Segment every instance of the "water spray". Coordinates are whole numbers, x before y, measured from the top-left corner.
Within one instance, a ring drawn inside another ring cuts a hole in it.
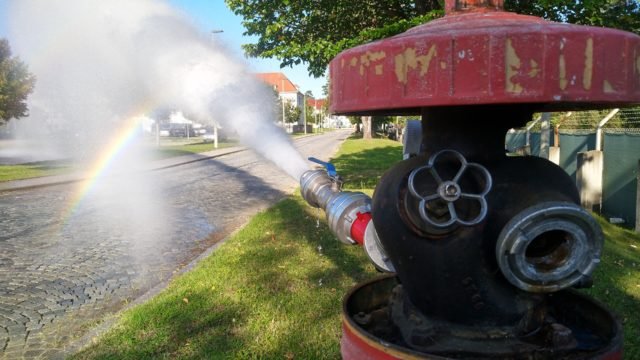
[[[183,111],[192,120],[211,126],[219,124],[236,132],[240,141],[296,179],[308,168],[285,132],[275,124],[276,114],[272,90],[253,75],[242,59],[233,55],[218,42],[212,42],[208,33],[200,31],[181,12],[166,1],[148,0],[126,1],[71,0],[57,1],[22,0],[9,3],[7,21],[11,44],[39,80],[29,102],[30,116],[19,121],[18,132],[24,139],[38,135],[37,144],[57,149],[62,156],[92,160],[99,157],[117,129],[131,118],[168,110]],[[145,150],[129,147],[125,159],[135,167],[144,160],[136,153]]]

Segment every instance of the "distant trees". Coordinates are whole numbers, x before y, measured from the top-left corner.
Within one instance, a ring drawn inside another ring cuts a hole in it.
[[[287,101],[284,102],[285,106],[285,122],[288,123],[294,123],[298,122],[301,117],[302,113],[302,110],[297,106],[291,102]]]
[[[506,10],[542,17],[549,20],[584,25],[608,27],[620,29],[640,34],[640,1],[636,0],[578,0],[574,1],[558,0],[539,0],[535,1],[527,0],[506,0],[505,4]]]
[[[17,57],[12,56],[11,50],[8,40],[4,39],[0,39],[0,125],[14,118],[20,118],[28,115],[28,110],[26,102],[27,98],[32,92],[34,88],[36,79],[34,75],[29,72],[26,65]]]
[[[416,25],[434,18],[429,12],[441,8],[437,0],[329,0],[307,1],[272,0],[225,0],[228,7],[236,14],[244,18],[243,24],[246,30],[245,34],[259,37],[256,43],[243,45],[246,54],[253,57],[276,58],[281,61],[281,67],[307,62],[309,73],[317,77],[324,74],[328,62],[342,50],[376,38],[380,38],[401,32],[412,25]],[[392,29],[384,29],[388,25],[397,23]],[[364,34],[363,30],[373,32]],[[425,14],[429,14],[426,18],[422,18]]]

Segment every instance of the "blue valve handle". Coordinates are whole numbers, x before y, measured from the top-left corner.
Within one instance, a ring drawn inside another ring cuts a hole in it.
[[[319,164],[325,167],[328,175],[333,178],[337,177],[337,172],[335,167],[332,163],[322,161],[314,157],[309,157],[308,160],[315,163]]]

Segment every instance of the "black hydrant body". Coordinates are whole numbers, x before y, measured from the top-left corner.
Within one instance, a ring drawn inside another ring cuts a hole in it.
[[[640,37],[616,30],[560,24],[502,11],[502,0],[446,0],[446,16],[394,37],[354,48],[340,54],[331,62],[332,112],[350,115],[379,115],[420,114],[422,118],[421,150],[388,170],[377,185],[372,201],[362,194],[343,193],[332,179],[310,171],[301,178],[303,196],[313,205],[325,209],[332,228],[344,242],[363,243],[376,267],[396,274],[355,288],[345,299],[342,350],[344,358],[493,358],[544,359],[621,358],[622,326],[608,310],[572,289],[591,285],[591,275],[600,260],[604,236],[597,222],[580,205],[580,199],[573,180],[560,168],[543,158],[507,156],[503,139],[509,128],[524,126],[538,112],[611,107],[640,103]]]

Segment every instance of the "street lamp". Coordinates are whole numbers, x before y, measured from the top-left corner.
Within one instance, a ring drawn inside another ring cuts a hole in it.
[[[217,149],[218,147],[218,126],[217,121],[214,121],[213,131],[214,133],[214,149]],[[214,29],[210,31],[211,35],[211,40],[213,41],[215,37],[214,35],[219,33],[223,33],[224,31],[221,29]]]

